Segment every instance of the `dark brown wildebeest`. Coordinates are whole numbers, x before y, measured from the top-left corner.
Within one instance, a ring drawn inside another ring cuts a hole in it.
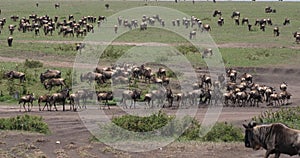
[[[81,82],[84,82],[86,79],[90,85],[93,81],[95,81],[99,84],[101,84],[105,83],[105,79],[103,75],[101,73],[89,72],[85,74],[81,74],[80,78]]]
[[[248,17],[247,19],[246,17],[242,19],[242,25],[246,24],[245,23],[249,24],[249,22]]]
[[[61,71],[57,70],[49,70],[49,69],[43,73],[40,74],[40,79],[41,83],[45,83],[43,82],[47,79],[57,78],[61,78]]]
[[[222,16],[222,14],[220,10],[215,10],[213,14],[213,17],[216,17],[217,15]]]
[[[286,154],[291,156],[295,155],[299,155],[300,157],[300,130],[292,129],[281,123],[266,124],[262,125],[257,125],[257,123],[253,121],[247,125],[243,124],[243,125],[245,129],[245,135],[244,139],[245,147],[254,149],[255,150],[259,150],[262,146],[266,151],[265,156],[263,157],[268,158],[271,154],[275,154],[275,158],[279,158],[281,154]]]
[[[8,37],[7,42],[8,42],[8,46],[11,47],[13,42],[13,37],[9,36],[11,37]]]
[[[239,25],[240,24],[239,17],[236,17],[234,20],[236,25]]]
[[[217,22],[218,25],[221,26],[224,24],[224,18],[222,17],[220,17]]]
[[[18,15],[14,15],[10,17],[15,23],[19,18],[19,16]]]
[[[190,32],[190,34],[189,38],[191,39],[196,37],[196,30],[195,32],[194,30]]]
[[[108,102],[109,100],[113,100],[113,94],[110,90],[109,92],[101,92],[97,93],[97,99],[99,103],[99,104],[99,106],[101,101],[104,101],[104,103],[103,110],[105,106],[105,104],[108,108],[109,110],[110,108]],[[100,108],[98,109],[101,109],[101,106],[98,107]]]
[[[44,81],[44,85],[45,89],[49,89],[50,92],[52,89],[52,87],[56,86],[60,86],[62,90],[62,87],[66,85],[65,83],[65,79],[61,78],[51,78],[51,79]]]
[[[44,109],[47,105],[47,111],[48,109],[49,111],[48,106],[50,103],[50,95],[48,94],[47,94],[40,96],[38,99],[38,101],[39,111],[44,110]],[[41,108],[41,104],[42,102],[46,104],[44,106],[42,110]]]
[[[213,55],[212,49],[211,48],[208,48],[204,49],[204,50],[202,54],[202,58],[209,57]]]
[[[60,4],[59,3],[55,3],[55,5],[54,3],[55,9],[60,8]]]
[[[209,24],[204,24],[201,31],[203,32],[204,31],[211,31],[211,28]]]
[[[108,9],[109,9],[110,4],[109,6],[109,4],[105,4],[105,8]]]
[[[25,96],[22,96],[19,101],[19,104],[23,103],[23,106],[24,110],[29,112],[33,106],[33,102],[35,99],[33,94],[29,94]],[[25,104],[27,103],[28,105],[28,109],[26,110]],[[19,111],[21,112],[21,104],[20,107]],[[29,104],[31,104],[31,108],[30,105]]]
[[[237,17],[240,18],[240,12],[236,11],[234,11],[231,16],[231,18]]]
[[[160,67],[157,73],[157,77],[159,78],[166,77],[166,69],[161,67]]]
[[[9,25],[8,28],[11,36],[12,34],[13,36],[13,33],[15,29],[16,25]]]
[[[55,93],[51,95],[49,101],[50,99],[50,112],[51,110],[52,105],[54,105],[55,110],[57,111],[56,103],[61,102],[63,106],[63,111],[65,111],[65,104],[66,100],[69,96],[70,89],[65,89],[59,92],[60,93]]]
[[[6,78],[7,77],[9,79],[19,79],[21,84],[23,82],[26,80],[25,77],[25,73],[16,71],[10,71],[4,74]]]
[[[283,25],[286,25],[290,24],[290,19],[289,18],[285,18],[285,21],[284,19]]]
[[[241,81],[243,77],[244,79],[244,80],[248,82],[248,83],[252,83],[253,76],[252,75],[248,73],[244,73],[241,77]]]
[[[98,19],[98,21],[105,21],[103,20],[107,21],[106,17],[104,16],[99,16]]]
[[[273,30],[274,37],[275,36],[279,36],[280,32],[279,31],[279,27],[275,27]]]
[[[231,68],[229,68],[226,73],[227,73],[227,77],[229,77],[231,82],[236,82],[237,72],[237,71]]]
[[[136,101],[141,98],[141,92],[137,90],[132,90],[134,91],[129,90],[125,90],[122,94],[122,98],[120,102],[123,105],[127,108],[126,100],[131,100],[131,103],[130,108],[131,108],[133,104],[134,108],[135,108]]]

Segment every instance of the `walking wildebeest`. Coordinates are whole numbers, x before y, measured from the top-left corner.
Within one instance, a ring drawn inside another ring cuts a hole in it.
[[[60,93],[55,93],[51,95],[49,101],[50,99],[50,112],[51,110],[52,105],[54,105],[55,110],[57,111],[56,103],[59,102],[61,102],[63,106],[63,111],[65,111],[65,104],[66,100],[69,96],[70,89],[65,89],[59,92]]]
[[[57,78],[61,78],[61,72],[58,70],[49,70],[45,71],[45,72],[40,74],[40,79],[41,83],[45,83],[43,82],[47,79]]]
[[[113,95],[111,91],[107,92],[99,92],[97,95],[97,99],[99,103],[100,106],[100,102],[103,100],[104,102],[105,100],[103,108],[104,110],[105,104],[108,108],[109,110],[110,108],[108,102],[109,100],[113,100]],[[101,105],[99,108],[101,109]]]
[[[132,90],[134,91],[129,90],[125,90],[122,94],[122,98],[120,102],[121,104],[125,105],[125,106],[127,109],[126,100],[131,100],[131,104],[130,107],[131,109],[132,105],[133,105],[135,109],[135,104],[138,98],[139,100],[141,97],[141,92],[137,90]]]
[[[279,123],[268,124],[262,125],[258,125],[253,121],[247,125],[243,124],[243,125],[245,129],[245,147],[249,148],[253,148],[255,150],[259,150],[262,146],[266,151],[265,156],[263,157],[268,158],[271,154],[275,154],[275,158],[279,158],[281,153],[286,154],[291,156],[295,155],[299,155],[300,157],[300,130],[292,129],[283,124]]]
[[[44,109],[47,105],[47,111],[48,109],[49,111],[48,106],[50,103],[50,95],[48,94],[47,94],[40,96],[38,99],[38,101],[39,111],[44,110]],[[40,106],[42,105],[40,105],[41,103],[41,102],[44,102],[45,104],[43,108],[42,110]]]
[[[8,41],[8,46],[11,47],[12,45],[13,39],[14,38],[10,36],[9,38],[8,36],[7,43]]]
[[[29,112],[33,106],[33,102],[35,99],[33,94],[29,94],[25,96],[22,96],[19,101],[19,104],[23,103],[23,106],[24,110]],[[28,109],[26,110],[25,104],[27,103],[28,105]],[[19,111],[21,112],[21,104],[20,107]],[[29,102],[31,104],[31,108],[29,104]]]
[[[5,76],[6,77],[10,79],[20,79],[20,83],[24,82],[26,80],[25,77],[25,73],[16,71],[10,71],[4,74]]]
[[[49,89],[51,92],[52,88],[52,87],[57,86],[61,86],[61,90],[63,85],[64,86],[66,85],[65,83],[65,79],[61,78],[53,78],[45,81],[44,80],[44,85],[45,89]]]

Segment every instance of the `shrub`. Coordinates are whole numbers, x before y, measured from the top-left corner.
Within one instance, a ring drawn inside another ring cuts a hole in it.
[[[43,63],[39,61],[34,60],[30,60],[26,59],[24,63],[24,67],[29,68],[38,68],[43,67]]]
[[[128,115],[121,116],[112,119],[113,125],[107,125],[101,127],[102,133],[101,139],[106,139],[110,141],[122,140],[127,139],[164,139],[168,139],[173,137],[177,138],[179,135],[178,141],[189,141],[193,140],[200,141],[228,142],[237,141],[243,141],[243,133],[241,129],[233,126],[233,125],[225,123],[217,123],[205,136],[201,137],[200,133],[204,130],[209,129],[206,127],[201,127],[200,123],[193,117],[187,116],[181,119],[177,119],[173,116],[169,116],[161,111],[156,114],[153,114],[147,117],[143,117]],[[116,126],[120,127],[122,128],[117,128]]]
[[[203,138],[204,141],[222,142],[228,142],[243,141],[243,133],[241,129],[233,126],[232,124],[222,123],[216,123],[212,128]]]
[[[41,133],[48,134],[50,131],[47,124],[44,122],[42,117],[41,116],[23,115],[24,116],[19,116],[8,118],[0,118],[0,129],[3,130],[22,130],[26,131],[37,132]]]
[[[279,110],[274,112],[271,110],[269,110],[263,113],[257,117],[251,119],[259,123],[281,123],[285,124],[291,128],[300,129],[300,107],[295,107],[297,108],[283,108]]]
[[[130,131],[139,132],[146,132],[153,131],[162,127],[166,125],[173,117],[169,117],[164,113],[163,113],[160,111],[159,113],[150,115],[149,117],[143,117],[130,115],[126,115],[119,117],[113,118],[112,122],[118,126]]]

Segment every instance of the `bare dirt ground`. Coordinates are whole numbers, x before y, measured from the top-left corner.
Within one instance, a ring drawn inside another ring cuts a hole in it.
[[[210,143],[188,142],[189,143],[176,142],[172,143],[165,147],[147,152],[139,153],[116,150],[100,142],[91,142],[92,135],[83,124],[77,112],[68,111],[62,112],[60,106],[58,112],[38,111],[37,107],[34,107],[33,111],[26,114],[35,115],[39,115],[43,117],[50,127],[51,134],[47,135],[43,135],[34,133],[10,131],[0,131],[0,158],[13,157],[48,157],[52,158],[57,157],[68,157],[72,158],[83,157],[93,157],[97,158],[108,157],[192,157],[215,158],[254,158],[263,157],[265,150],[255,151],[245,148],[243,143]],[[292,69],[288,64],[278,68],[236,68],[240,72],[248,72],[254,75],[254,82],[274,87],[279,91],[279,85],[285,80],[288,84],[288,91],[292,93],[292,106],[297,106],[300,102],[300,84],[298,78],[300,74],[300,70],[294,65]],[[218,121],[225,121],[242,128],[242,123],[245,123],[245,120],[249,121],[252,117],[261,114],[261,112],[268,110],[273,107],[266,107],[264,103],[258,108],[242,108],[224,107]],[[0,105],[0,117],[9,117],[24,114],[24,112],[19,112],[19,105]],[[42,61],[48,66],[65,67],[72,67],[72,62],[63,62],[59,61],[53,62]],[[114,108],[110,110],[106,110],[106,115],[110,117],[116,116],[116,114],[125,114],[120,109]],[[0,61],[23,62],[25,58],[19,57],[20,58],[0,57]],[[196,114],[196,118],[201,121],[206,112],[206,108],[200,108]],[[176,110],[167,109],[167,113],[174,113]],[[232,45],[224,44],[224,47],[232,47]],[[290,157],[282,155],[283,158]]]

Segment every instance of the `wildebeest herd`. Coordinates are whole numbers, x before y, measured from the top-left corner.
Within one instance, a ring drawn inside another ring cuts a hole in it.
[[[58,16],[51,17],[48,15],[43,15],[39,16],[36,14],[31,14],[26,17],[21,17],[18,15],[13,15],[9,18],[15,23],[19,20],[18,24],[10,24],[7,26],[10,33],[10,35],[7,39],[9,46],[12,46],[14,30],[15,31],[17,27],[17,30],[24,33],[29,32],[34,32],[34,36],[40,36],[40,30],[42,29],[45,36],[52,36],[55,31],[56,31],[58,35],[62,35],[64,37],[81,37],[85,36],[90,32],[94,32],[94,26],[96,22],[99,28],[103,22],[107,20],[105,16],[99,15],[95,16],[89,15],[77,19],[71,14],[66,16],[67,18],[60,20]],[[149,25],[153,27],[155,23],[159,23],[163,28],[166,24],[166,21],[159,16],[161,15],[156,15],[150,16],[142,15],[142,19],[129,19],[125,17],[118,17],[115,25],[111,26],[116,34],[118,32],[118,28],[122,25],[131,29],[135,28],[140,27],[140,30],[146,30]],[[190,18],[186,17],[174,19],[169,22],[173,26],[183,26],[186,28],[192,28],[189,35],[190,39],[194,38],[196,35],[196,30],[207,31],[211,31],[211,27],[210,24],[203,24],[200,18],[198,18],[195,16],[191,16]],[[279,30],[280,22],[274,23],[271,18],[259,18],[255,20],[254,25],[259,27],[263,31],[265,31],[267,25],[274,26],[273,31],[275,36],[279,36],[280,34]],[[218,17],[217,22],[218,26],[223,26],[225,24],[222,12],[219,10],[213,10],[213,17]],[[236,25],[240,25],[241,13],[238,11],[233,11],[231,17],[234,21]],[[253,31],[252,25],[247,17],[243,17],[241,25],[247,24],[249,31]],[[6,18],[0,18],[0,30],[3,30],[6,23]],[[296,43],[300,43],[300,32],[294,32],[293,35],[296,40]],[[265,13],[276,13],[276,10],[268,6],[265,9]],[[283,21],[283,26],[290,24],[290,19],[286,17]],[[54,5],[56,9],[60,9],[61,5],[58,2]],[[110,4],[106,4],[105,7],[108,8]],[[199,26],[197,28],[193,26]]]
[[[155,72],[153,67],[148,66],[144,64],[138,66],[134,64],[118,64],[108,67],[97,67],[92,71],[80,74],[80,79],[81,83],[88,83],[89,86],[93,83],[100,85],[109,84],[112,86],[123,86],[123,91],[118,94],[119,104],[122,108],[127,108],[126,100],[131,100],[130,108],[135,108],[136,101],[145,102],[145,108],[163,107],[182,108],[190,106],[219,106],[221,105],[235,107],[259,107],[263,102],[267,106],[278,106],[291,104],[290,100],[292,95],[288,90],[288,86],[286,82],[281,83],[278,87],[274,87],[256,83],[252,75],[248,73],[243,73],[239,74],[237,70],[230,68],[224,74],[218,74],[218,78],[215,82],[208,74],[204,72],[199,75],[199,79],[192,84],[193,90],[188,92],[183,92],[174,86],[177,81],[176,77],[168,76],[172,71],[164,67],[159,67]],[[40,74],[40,80],[44,87],[50,92],[53,87],[59,86],[61,91],[58,93],[42,95],[38,99],[39,110],[43,110],[45,107],[51,111],[52,104],[57,111],[56,105],[59,101],[63,106],[64,111],[67,98],[69,100],[71,109],[76,111],[78,107],[85,107],[86,109],[87,100],[96,96],[98,103],[104,102],[104,106],[109,107],[108,101],[116,99],[115,94],[111,91],[92,90],[86,89],[79,90],[71,94],[69,89],[61,75],[60,70],[48,70]],[[20,83],[25,81],[25,73],[14,71],[10,71],[4,74],[9,79],[20,79]],[[35,96],[29,94],[20,98],[20,103],[28,103],[28,111],[30,111],[29,104],[33,102]],[[156,88],[149,90],[146,85],[154,85]],[[128,87],[136,87],[129,90]],[[43,101],[45,106],[41,108]],[[146,90],[147,93],[141,93]],[[84,105],[80,106],[80,102]],[[132,85],[137,84],[137,86]]]

